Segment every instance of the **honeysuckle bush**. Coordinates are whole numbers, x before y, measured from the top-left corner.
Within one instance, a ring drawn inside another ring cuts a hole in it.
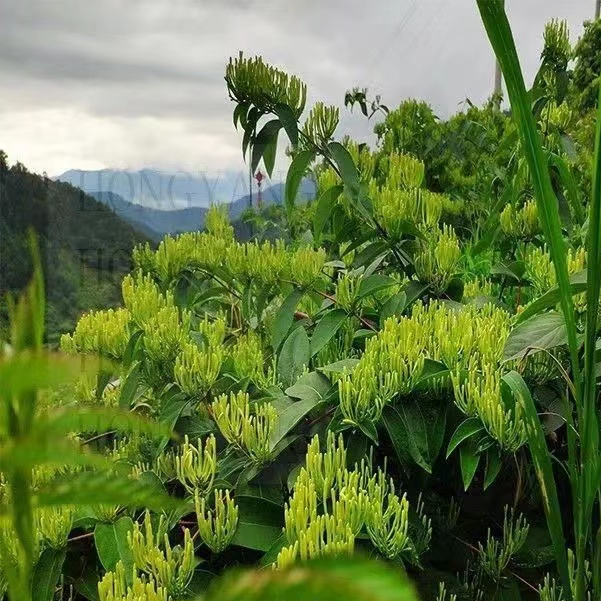
[[[290,159],[283,209],[266,213],[272,226],[249,241],[238,241],[224,211],[211,207],[204,231],[165,238],[156,248],[141,245],[133,254],[134,270],[122,282],[123,307],[84,314],[43,373],[35,359],[41,351],[41,275],[15,309],[13,334],[0,362],[5,407],[0,444],[0,496],[4,507],[0,547],[0,592],[10,599],[84,599],[110,601],[277,598],[395,598],[390,573],[352,558],[369,554],[410,575],[426,600],[539,598],[545,601],[597,598],[600,573],[592,513],[599,488],[595,448],[596,375],[598,248],[590,240],[598,228],[599,179],[591,197],[588,190],[598,157],[581,131],[591,117],[575,106],[584,85],[571,71],[572,50],[565,24],[553,20],[545,30],[541,66],[525,108],[517,87],[514,57],[502,57],[514,112],[503,111],[498,97],[441,124],[426,104],[411,100],[392,110],[372,110],[384,119],[374,127],[379,141],[374,148],[339,135],[339,108],[318,103],[308,108],[306,84],[256,57],[237,56],[227,65],[225,78],[244,152],[253,172],[261,162],[271,176],[280,138],[286,137]],[[478,3],[496,50],[510,35],[499,0]],[[316,183],[316,197],[305,205],[296,202],[300,184],[309,174]],[[584,333],[588,409],[584,412],[579,346]],[[228,577],[232,565],[260,569]],[[567,474],[551,468],[550,457],[567,464]],[[414,595],[401,579],[396,592]]]

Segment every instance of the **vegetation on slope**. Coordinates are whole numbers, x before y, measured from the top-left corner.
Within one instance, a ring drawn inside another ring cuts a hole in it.
[[[254,168],[261,160],[271,172],[279,136],[287,136],[292,155],[283,210],[270,210],[260,228],[266,240],[238,241],[226,215],[215,207],[208,212],[206,231],[165,238],[156,250],[145,244],[133,251],[134,268],[122,283],[123,307],[86,314],[61,341],[62,353],[50,358],[70,365],[91,354],[95,364],[57,393],[34,394],[53,380],[41,369],[38,380],[20,378],[42,355],[39,270],[13,316],[12,347],[0,364],[9,378],[0,446],[1,492],[6,516],[0,541],[1,583],[11,599],[63,598],[108,601],[178,601],[186,599],[412,598],[405,578],[391,585],[391,572],[364,573],[359,564],[330,563],[331,579],[315,561],[369,553],[414,580],[424,600],[498,600],[585,601],[601,594],[601,557],[598,515],[601,478],[598,424],[599,275],[601,218],[601,123],[584,98],[587,88],[571,68],[583,61],[581,42],[574,56],[565,23],[547,25],[541,69],[530,91],[526,91],[501,0],[477,0],[483,20],[506,76],[512,111],[505,114],[496,100],[441,125],[423,104],[410,101],[385,114],[376,148],[336,137],[340,110],[317,102],[305,117],[306,88],[301,81],[255,58],[237,57],[227,65],[226,81],[244,151]],[[305,208],[294,204],[299,184],[309,169],[318,181],[318,197]],[[256,571],[227,577],[232,565],[254,567]],[[357,564],[356,582],[348,573]]]
[[[14,293],[23,289],[29,279],[32,267],[27,244],[27,233],[30,228],[37,234],[42,254],[48,302],[47,321],[48,340],[56,341],[61,332],[72,328],[83,311],[117,305],[120,299],[120,282],[131,267],[131,252],[134,246],[147,239],[102,204],[69,185],[55,182],[30,172],[19,162],[8,168],[6,155],[0,151],[0,299],[0,320],[6,327],[7,319],[5,299],[7,293]]]

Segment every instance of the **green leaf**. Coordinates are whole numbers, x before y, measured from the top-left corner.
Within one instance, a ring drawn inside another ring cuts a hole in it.
[[[294,385],[285,390],[285,394],[296,399],[307,400],[321,401],[331,388],[331,384],[328,378],[322,374],[317,372],[311,372],[300,377]]]
[[[274,167],[277,151],[278,131],[271,139],[267,144],[264,150],[263,155],[263,161],[268,175],[271,179]]]
[[[448,445],[446,457],[448,458],[459,445],[469,438],[484,431],[484,427],[481,420],[476,417],[470,417],[463,421],[457,428],[453,434]]]
[[[138,388],[142,369],[142,363],[136,360],[132,365],[126,377],[121,386],[119,400],[119,407],[123,409],[129,409],[131,406]]]
[[[537,299],[528,304],[521,313],[517,315],[516,323],[520,323],[541,312],[554,307],[560,303],[562,295],[561,290],[556,286]],[[570,294],[574,295],[587,291],[587,271],[583,270],[571,276],[570,281]]]
[[[549,158],[550,164],[557,169],[562,183],[566,191],[567,198],[569,202],[571,212],[581,226],[584,222],[585,216],[582,202],[580,200],[577,187],[574,179],[565,160],[557,154],[550,153]]]
[[[252,149],[251,170],[253,174],[258,166],[260,161],[268,147],[273,144],[274,138],[277,144],[277,135],[282,126],[279,119],[273,119],[265,124],[255,138]]]
[[[359,183],[359,173],[355,164],[349,152],[343,145],[338,142],[330,142],[328,145],[328,149],[333,159],[337,166],[344,185],[351,188],[356,188]]]
[[[319,406],[322,401],[312,397],[305,399],[295,402],[285,409],[278,417],[274,430],[271,435],[270,444],[272,450],[312,411]]]
[[[81,472],[67,476],[57,476],[41,487],[38,493],[38,506],[94,504],[120,505],[131,508],[146,508],[150,510],[159,512],[171,509],[179,509],[184,503],[180,500],[170,497],[156,482],[144,479],[134,479],[117,473],[113,472]]]
[[[486,465],[484,483],[484,490],[486,490],[496,479],[502,467],[502,459],[499,450],[495,448],[492,448],[487,451],[486,458]]]
[[[319,243],[322,233],[334,207],[344,188],[342,184],[337,184],[322,192],[317,201],[313,218],[313,232],[316,244]]]
[[[33,572],[32,585],[32,601],[53,601],[60,576],[66,555],[66,548],[61,549],[46,548],[42,553],[36,564]]]
[[[277,366],[278,375],[285,384],[292,385],[302,373],[305,368],[309,366],[311,356],[309,339],[304,327],[300,326],[295,329],[292,332],[284,342],[278,357]]]
[[[460,463],[464,489],[467,491],[472,482],[477,470],[480,461],[481,455],[476,452],[475,445],[472,438],[468,442],[460,447]]]
[[[291,212],[295,204],[301,182],[309,166],[315,157],[315,151],[311,150],[303,150],[296,154],[288,170],[285,188],[285,205],[288,212]]]
[[[340,309],[336,309],[325,314],[315,328],[311,341],[311,356],[315,355],[330,342],[340,328],[344,323],[348,316],[346,312]]]
[[[569,578],[568,564],[565,549],[565,540],[562,519],[562,513],[559,502],[550,455],[547,446],[544,430],[539,420],[534,402],[527,386],[522,377],[514,370],[503,376],[503,380],[509,387],[517,402],[521,403],[525,413],[526,427],[528,442],[537,477],[539,481],[542,500],[548,527],[555,553],[555,556],[560,574]]]
[[[284,301],[277,313],[274,322],[272,332],[272,347],[277,351],[288,333],[294,319],[294,315],[297,306],[304,293],[302,290],[295,288]]]
[[[172,433],[169,429],[159,423],[128,411],[99,407],[82,407],[73,409],[62,409],[47,418],[37,426],[41,433],[52,433],[57,436],[65,436],[71,433],[94,432],[98,433],[111,431],[126,432],[133,432],[157,438],[168,436]]]
[[[283,507],[271,501],[261,497],[240,495],[236,495],[236,502],[239,512],[238,526],[232,544],[260,551],[268,551],[281,535],[283,526]]]
[[[428,473],[432,473],[432,467],[440,451],[443,442],[446,425],[446,405],[442,407],[438,404],[429,403],[423,399],[412,396],[403,399],[394,405],[390,405],[385,408],[382,419],[387,430],[400,462],[406,466],[411,460]]]
[[[78,379],[85,374],[96,374],[99,366],[99,361],[96,357],[80,356],[72,356],[60,353],[48,352],[41,352],[36,354],[22,353],[0,356],[0,381],[3,385],[0,389],[0,398],[7,398],[11,396],[19,396],[42,389],[63,386]]]
[[[512,116],[516,123],[535,195],[539,217],[554,267],[560,295],[560,302],[565,320],[576,401],[584,405],[585,417],[581,422],[586,424],[582,444],[587,453],[598,454],[598,429],[594,434],[596,418],[595,410],[596,395],[593,380],[589,375],[594,367],[585,350],[585,386],[591,385],[592,395],[583,396],[577,327],[567,262],[567,249],[559,216],[558,202],[554,193],[547,162],[524,82],[514,40],[503,4],[500,0],[477,0],[481,16],[504,76],[512,111]],[[559,575],[568,601],[572,599],[571,583],[565,548],[565,540],[557,531],[553,538]],[[593,246],[588,248],[589,256],[599,258],[599,201],[594,197],[589,226],[590,241],[594,241]],[[552,471],[548,472],[541,456],[537,468],[544,498],[551,494],[548,486],[552,485],[556,495]],[[558,504],[546,498],[545,509],[550,530],[553,522],[558,523],[561,532],[561,512]],[[590,509],[577,509],[575,523],[590,528]],[[589,325],[596,327],[596,313],[589,314],[587,321],[587,348],[594,335]],[[588,297],[594,308],[598,305],[598,287],[589,282]],[[583,587],[584,569],[582,564],[577,574],[576,596],[584,595]],[[540,440],[539,434],[533,434],[530,438],[533,457],[544,449],[538,447]],[[581,499],[585,506],[589,501],[587,486],[578,486]],[[593,260],[588,266],[598,284],[599,269]],[[539,422],[537,428],[532,421],[530,428],[539,432],[544,444],[544,435]],[[578,527],[577,539],[582,540],[588,535]],[[551,465],[545,443],[544,455]],[[536,412],[532,403],[532,415],[527,417],[535,417]],[[588,434],[594,435],[596,440],[588,439]],[[586,511],[589,515],[579,515],[579,511]],[[571,452],[571,462],[576,460]],[[584,562],[584,557],[579,557],[580,563]],[[596,490],[591,490],[592,495],[596,495]],[[524,384],[528,396],[529,392]]]
[[[206,601],[275,601],[282,598],[288,601],[328,601],[343,599],[355,601],[418,601],[418,597],[404,571],[392,568],[382,562],[349,557],[336,559],[326,558],[303,564],[296,563],[287,569],[279,570],[260,569],[247,571],[230,571],[211,586]]]
[[[356,298],[358,300],[374,294],[376,292],[383,289],[388,288],[398,283],[393,279],[382,274],[374,274],[362,280],[359,287]]]
[[[318,370],[327,373],[341,373],[345,370],[351,372],[358,363],[359,363],[359,359],[351,358],[347,358],[321,367],[317,367]]]
[[[395,294],[388,299],[382,308],[379,318],[380,327],[382,327],[387,318],[394,316],[400,316],[405,308],[407,301],[407,296],[404,291]]]
[[[105,570],[113,572],[119,560],[124,564],[126,577],[130,580],[134,563],[133,552],[128,541],[128,533],[133,532],[134,524],[130,517],[126,516],[111,524],[103,523],[97,523],[94,532],[94,540],[98,556]]]
[[[537,315],[517,325],[511,332],[507,340],[504,351],[504,359],[509,360],[522,358],[528,354],[535,353],[542,349],[550,349],[567,344],[566,324],[563,315],[555,312],[550,312]]]
[[[293,148],[298,147],[298,124],[297,119],[291,107],[283,103],[280,103],[275,106],[274,110],[287,134]]]

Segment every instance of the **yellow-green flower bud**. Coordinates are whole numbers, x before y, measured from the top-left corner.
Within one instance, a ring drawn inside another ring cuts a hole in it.
[[[214,507],[208,510],[205,498],[200,498],[198,492],[195,493],[195,506],[198,522],[199,534],[203,542],[215,553],[219,553],[225,550],[234,538],[237,529],[238,521],[238,509],[228,490],[216,490],[214,492]]]

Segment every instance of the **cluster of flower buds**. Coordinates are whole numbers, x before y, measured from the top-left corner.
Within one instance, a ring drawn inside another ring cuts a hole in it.
[[[174,306],[174,302],[173,295],[169,292],[164,294],[150,275],[139,272],[133,276],[128,274],[123,280],[122,285],[122,294],[125,306],[129,311],[131,318],[135,325],[142,329],[147,329],[149,321],[161,310],[165,308],[170,308]]]
[[[130,312],[126,309],[109,309],[100,311],[92,311],[83,315],[79,320],[73,334],[65,334],[61,337],[60,346],[62,351],[72,353],[78,352],[85,353],[99,353],[106,356],[119,359],[123,356],[129,340],[129,325],[131,318]]]
[[[533,245],[529,245],[524,252],[524,260],[526,268],[526,276],[533,287],[534,296],[537,297],[542,295],[552,288],[556,286],[556,276],[554,266],[549,252],[546,247],[537,247]],[[587,257],[586,249],[582,247],[568,249],[567,259],[568,273],[572,275],[586,269]],[[576,309],[583,312],[586,308],[586,296],[584,293],[575,296],[574,301]]]
[[[390,328],[405,328],[407,320],[413,323],[411,327],[417,328],[416,338],[421,334],[422,344],[428,358],[442,362],[451,370],[459,366],[465,366],[471,356],[476,355],[485,362],[496,364],[502,360],[505,343],[509,335],[511,319],[507,312],[491,304],[487,304],[482,307],[467,305],[458,310],[440,302],[433,302],[426,306],[418,302],[414,307],[411,316],[397,321],[390,320]]]
[[[184,393],[197,398],[202,398],[209,392],[219,376],[224,356],[222,346],[214,346],[209,349],[203,349],[193,342],[185,342],[175,361],[174,370],[175,379]]]
[[[509,204],[504,208],[499,217],[502,231],[507,235],[517,239],[523,239],[528,240],[533,238],[541,232],[536,201],[534,200],[529,200],[520,208],[516,208],[513,204]]]
[[[373,181],[370,185],[370,193],[373,200],[376,219],[389,234],[398,238],[402,233],[407,221],[417,227],[434,228],[438,223],[442,215],[444,195],[417,188],[405,189],[386,187],[377,187]]]
[[[352,312],[358,308],[357,303],[357,295],[361,281],[361,276],[344,273],[337,279],[335,293],[336,305],[348,312]]]
[[[195,492],[195,509],[197,517],[199,534],[203,542],[210,548],[213,553],[220,553],[227,548],[235,536],[238,524],[238,509],[228,490],[215,489],[213,508],[208,508],[206,499]]]
[[[254,106],[261,112],[269,114],[277,104],[284,104],[291,108],[296,118],[300,117],[304,110],[306,102],[306,86],[301,80],[265,63],[261,57],[245,58],[241,52],[237,58],[231,58],[226,68],[225,78],[230,97],[238,103],[246,103]]]
[[[297,560],[305,561],[329,555],[353,555],[355,538],[351,528],[348,524],[332,515],[323,514],[317,516],[299,535],[298,539],[292,544],[282,549],[278,555],[275,567],[282,569],[292,564]]]
[[[495,291],[493,283],[489,279],[483,278],[474,278],[473,280],[465,282],[463,296],[464,301],[468,301],[476,299],[480,297],[493,297]]]
[[[139,576],[134,566],[133,570],[133,574],[129,579],[123,563],[119,560],[114,571],[108,571],[98,585],[98,592],[100,601],[169,601],[170,598],[166,589],[158,585],[153,577]]]
[[[305,465],[301,468],[294,485],[294,491],[285,508],[285,524],[284,531],[288,544],[279,554],[274,567],[281,568],[299,559],[304,560],[327,555],[352,554],[355,539],[365,527],[373,544],[385,557],[396,558],[410,549],[417,555],[417,546],[411,540],[409,525],[409,504],[405,496],[399,498],[381,470],[373,477],[365,462],[351,470],[347,468],[346,452],[342,439],[329,432],[325,449],[321,453],[319,437],[315,435],[308,447]],[[427,542],[421,542],[420,551],[427,549]],[[426,519],[426,528],[430,534],[429,523]]]
[[[515,403],[514,409],[507,408],[503,402],[501,391],[501,373],[496,365],[482,362],[473,356],[468,362],[465,370],[455,372],[451,374],[455,395],[455,402],[462,412],[469,416],[477,416],[481,420],[489,435],[496,440],[501,448],[511,453],[517,451],[527,440],[525,424],[520,403]]]
[[[383,169],[386,174],[386,186],[391,189],[412,189],[421,188],[424,182],[425,176],[425,166],[423,162],[410,155],[404,154],[393,153],[385,155]]]
[[[222,395],[212,403],[212,415],[221,433],[227,442],[237,447],[258,463],[267,462],[271,457],[271,435],[274,430],[278,416],[275,408],[269,403],[258,403],[252,409],[248,393],[241,391]]]
[[[328,106],[321,102],[317,102],[312,108],[303,126],[303,132],[306,137],[315,144],[327,144],[333,137],[339,122],[339,109],[334,106]]]
[[[216,439],[213,435],[208,436],[203,444],[199,438],[196,445],[191,444],[186,434],[183,444],[160,455],[157,461],[159,471],[166,479],[177,479],[184,487],[188,493],[192,495],[199,491],[204,495],[210,490],[213,484],[217,467]]]
[[[416,303],[410,317],[391,318],[386,321],[381,331],[367,342],[365,351],[353,371],[343,373],[339,380],[340,410],[349,424],[377,423],[385,406],[397,395],[409,394],[420,380],[425,360],[430,359],[443,363],[451,371],[458,406],[468,415],[476,415],[481,418],[488,431],[504,448],[513,449],[523,445],[524,432],[519,415],[505,408],[500,391],[502,373],[500,369],[504,348],[510,329],[510,314],[490,304],[482,306],[467,305],[458,310],[440,302],[433,302],[426,306]]]
[[[220,239],[233,241],[234,237],[234,229],[230,222],[226,205],[214,205],[209,206],[205,219],[205,227],[208,233]]]
[[[164,588],[171,597],[178,598],[184,595],[193,575],[195,567],[194,546],[188,529],[184,529],[184,537],[183,546],[172,547],[169,541],[165,517],[161,514],[155,534],[150,513],[146,511],[142,527],[136,521],[133,531],[128,534],[128,542],[132,550],[135,567],[149,576],[160,588]]]
[[[146,354],[153,363],[170,365],[173,369],[172,363],[189,339],[191,315],[187,310],[180,311],[176,306],[165,306],[147,320],[144,329],[144,347]]]
[[[374,424],[379,420],[386,404],[399,394],[408,394],[414,388],[422,373],[425,359],[422,334],[420,325],[412,320],[402,320],[407,328],[398,328],[398,322],[389,319],[380,333],[366,342],[365,352],[351,373],[344,372],[338,382],[339,388],[340,408],[346,422],[352,424]]]
[[[513,509],[509,512],[506,506],[503,527],[503,532],[502,539],[500,540],[492,536],[489,528],[488,533],[486,545],[479,544],[478,557],[479,562],[484,572],[497,582],[499,581],[513,556],[522,548],[526,541],[528,534],[529,528],[524,517],[520,514],[515,516]]]
[[[424,282],[428,283],[435,293],[441,293],[445,291],[457,271],[458,263],[461,257],[461,250],[459,240],[451,227],[443,224],[442,228],[438,227],[429,230],[425,240],[420,241],[420,249],[414,258],[414,265],[417,276]]]
[[[229,353],[236,376],[241,379],[248,378],[254,383],[259,386],[266,385],[269,380],[265,373],[265,360],[262,342],[260,337],[251,330],[245,334],[240,335],[229,349]]]
[[[287,274],[286,278],[293,281],[302,287],[309,287],[320,278],[326,259],[326,253],[324,249],[320,248],[316,250],[308,247],[301,247],[293,251],[289,252],[285,265]]]
[[[405,495],[400,498],[394,493],[394,484],[391,478],[388,482],[384,473],[380,471],[368,482],[369,508],[367,514],[367,530],[374,545],[384,557],[390,560],[398,558],[409,551],[411,544],[409,533],[409,503]]]
[[[45,507],[37,510],[36,521],[37,521],[36,528],[41,543],[55,549],[63,549],[67,544],[67,539],[72,528],[73,520],[73,509],[68,506],[61,505],[54,507]]]

